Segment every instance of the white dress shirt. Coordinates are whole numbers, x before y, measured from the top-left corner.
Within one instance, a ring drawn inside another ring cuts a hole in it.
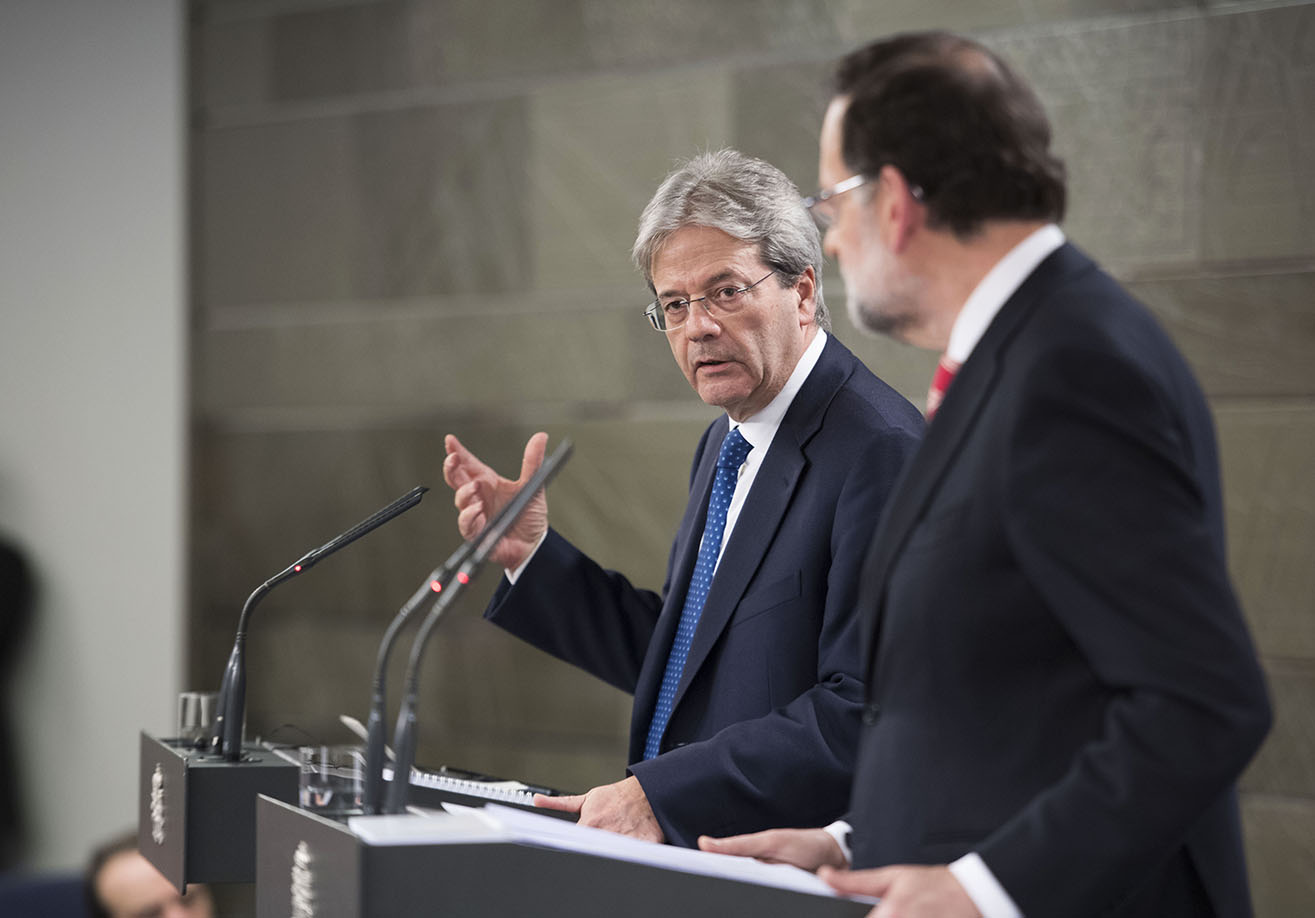
[[[740,468],[735,491],[728,508],[718,561],[718,565],[758,472],[783,419],[794,399],[820,358],[827,336],[820,328],[801,356],[795,368],[780,391],[767,406],[743,422],[730,421],[731,430],[737,427],[741,434],[753,448]]]

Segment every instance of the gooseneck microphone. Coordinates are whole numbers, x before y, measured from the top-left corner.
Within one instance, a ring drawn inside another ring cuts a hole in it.
[[[393,775],[383,812],[391,814],[403,813],[407,804],[411,772],[415,757],[417,731],[415,709],[418,692],[420,664],[424,648],[437,623],[463,589],[474,577],[489,555],[539,491],[553,478],[571,454],[573,447],[570,439],[565,439],[477,537],[461,546],[437,573],[455,574],[449,584],[436,577],[429,578],[411,599],[418,607],[426,596],[436,592],[438,596],[419,629],[413,642],[406,672],[406,690],[399,712],[395,730],[394,749],[395,758]],[[377,771],[367,772],[367,790],[372,779],[376,781],[376,798],[382,783],[382,701],[380,701],[379,735],[374,757],[378,765]],[[381,676],[376,673],[376,686],[382,687]]]
[[[277,585],[305,571],[321,560],[417,505],[428,488],[418,485],[409,492],[325,544],[308,552],[284,570],[268,580],[251,593],[243,606],[232,650],[222,680],[218,698],[214,731],[211,741],[212,749],[231,761],[240,760],[245,699],[245,638],[252,612],[261,599]]]
[[[401,608],[390,623],[379,646],[366,729],[366,750],[365,779],[362,796],[363,812],[372,815],[379,813],[383,794],[383,767],[385,751],[386,669],[393,648],[402,629],[414,611],[426,600],[440,593],[454,572],[465,562],[476,547],[477,539],[462,544],[440,567],[435,569]],[[495,519],[500,520],[511,505],[509,501]]]

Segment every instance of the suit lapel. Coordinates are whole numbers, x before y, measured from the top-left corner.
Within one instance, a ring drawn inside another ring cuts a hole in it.
[[[889,571],[911,531],[935,493],[946,472],[981,414],[981,406],[990,397],[998,382],[1008,344],[1060,276],[1093,264],[1067,243],[1043,260],[1000,310],[960,371],[926,432],[922,444],[908,464],[882,516],[864,566],[859,597],[860,609],[875,609],[875,615],[864,616],[863,638],[868,666],[873,666],[878,648]]]
[[[818,362],[793,400],[768,450],[723,553],[707,597],[674,700],[677,706],[734,613],[774,539],[807,464],[804,447],[820,427],[826,407],[853,370],[853,356],[831,335]]]
[[[863,659],[872,660],[884,610],[885,584],[889,568],[913,526],[920,517],[975,419],[980,405],[988,396],[998,374],[994,353],[987,352],[979,345],[960,371],[950,389],[957,396],[952,404],[948,395],[928,427],[921,445],[911,459],[886,506],[864,564],[859,599],[859,609],[876,608],[876,616],[863,616],[863,639],[868,651]]]

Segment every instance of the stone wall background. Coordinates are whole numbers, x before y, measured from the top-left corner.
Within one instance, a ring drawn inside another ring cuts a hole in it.
[[[807,194],[816,184],[816,139],[831,61],[879,33],[939,26],[973,33],[1013,61],[1040,89],[1071,172],[1069,234],[1147,301],[1189,357],[1214,405],[1223,452],[1233,570],[1272,685],[1278,725],[1244,780],[1246,831],[1258,915],[1301,914],[1315,899],[1315,377],[1315,3],[1164,0],[778,0],[194,0],[190,7],[192,452],[190,684],[217,685],[245,595],[292,560],[419,482],[434,488],[421,507],[270,595],[255,615],[249,641],[249,732],[273,738],[347,741],[336,715],[364,717],[378,638],[398,606],[458,541],[449,495],[441,481],[442,435],[451,431],[500,469],[515,471],[525,438],[538,428],[575,441],[577,453],[549,494],[553,524],[603,562],[656,589],[683,502],[692,443],[713,413],[697,400],[640,314],[647,291],[627,259],[639,210],[677,158],[728,144],[778,163]],[[486,572],[432,641],[422,676],[420,758],[578,790],[622,776],[629,698],[522,645],[479,619],[497,572]],[[929,355],[857,334],[847,323],[839,274],[829,265],[825,280],[839,335],[879,374],[917,401],[932,371]],[[404,642],[389,678],[395,705],[405,654]]]

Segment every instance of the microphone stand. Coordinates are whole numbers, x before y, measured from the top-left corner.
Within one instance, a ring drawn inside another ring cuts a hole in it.
[[[362,802],[364,813],[372,815],[380,813],[383,793],[383,764],[385,748],[386,684],[386,669],[391,652],[402,629],[414,611],[427,599],[442,592],[452,573],[464,563],[476,546],[475,541],[467,541],[455,551],[443,565],[435,569],[397,613],[389,625],[379,646],[372,686],[371,700],[366,728],[366,761]]]
[[[556,474],[573,450],[572,442],[566,438],[530,479],[476,539],[462,547],[452,558],[464,555],[453,582],[440,592],[414,639],[407,668],[405,693],[396,724],[394,744],[395,757],[393,779],[389,787],[384,813],[395,814],[404,812],[407,804],[411,771],[414,763],[417,738],[415,709],[418,694],[420,663],[425,645],[440,619],[481,568],[487,557],[528,505],[530,501]],[[380,728],[379,747],[376,757],[380,762],[378,782],[382,783],[382,728]],[[428,581],[421,590],[430,590],[432,581]],[[373,775],[367,773],[367,787]]]
[[[418,504],[428,487],[418,486],[324,545],[308,552],[290,566],[267,581],[250,594],[242,609],[233,647],[221,683],[216,708],[216,720],[211,742],[212,750],[221,754],[229,761],[238,761],[241,757],[246,682],[245,665],[245,644],[247,628],[255,606],[276,586],[307,570],[324,558],[351,543]]]

